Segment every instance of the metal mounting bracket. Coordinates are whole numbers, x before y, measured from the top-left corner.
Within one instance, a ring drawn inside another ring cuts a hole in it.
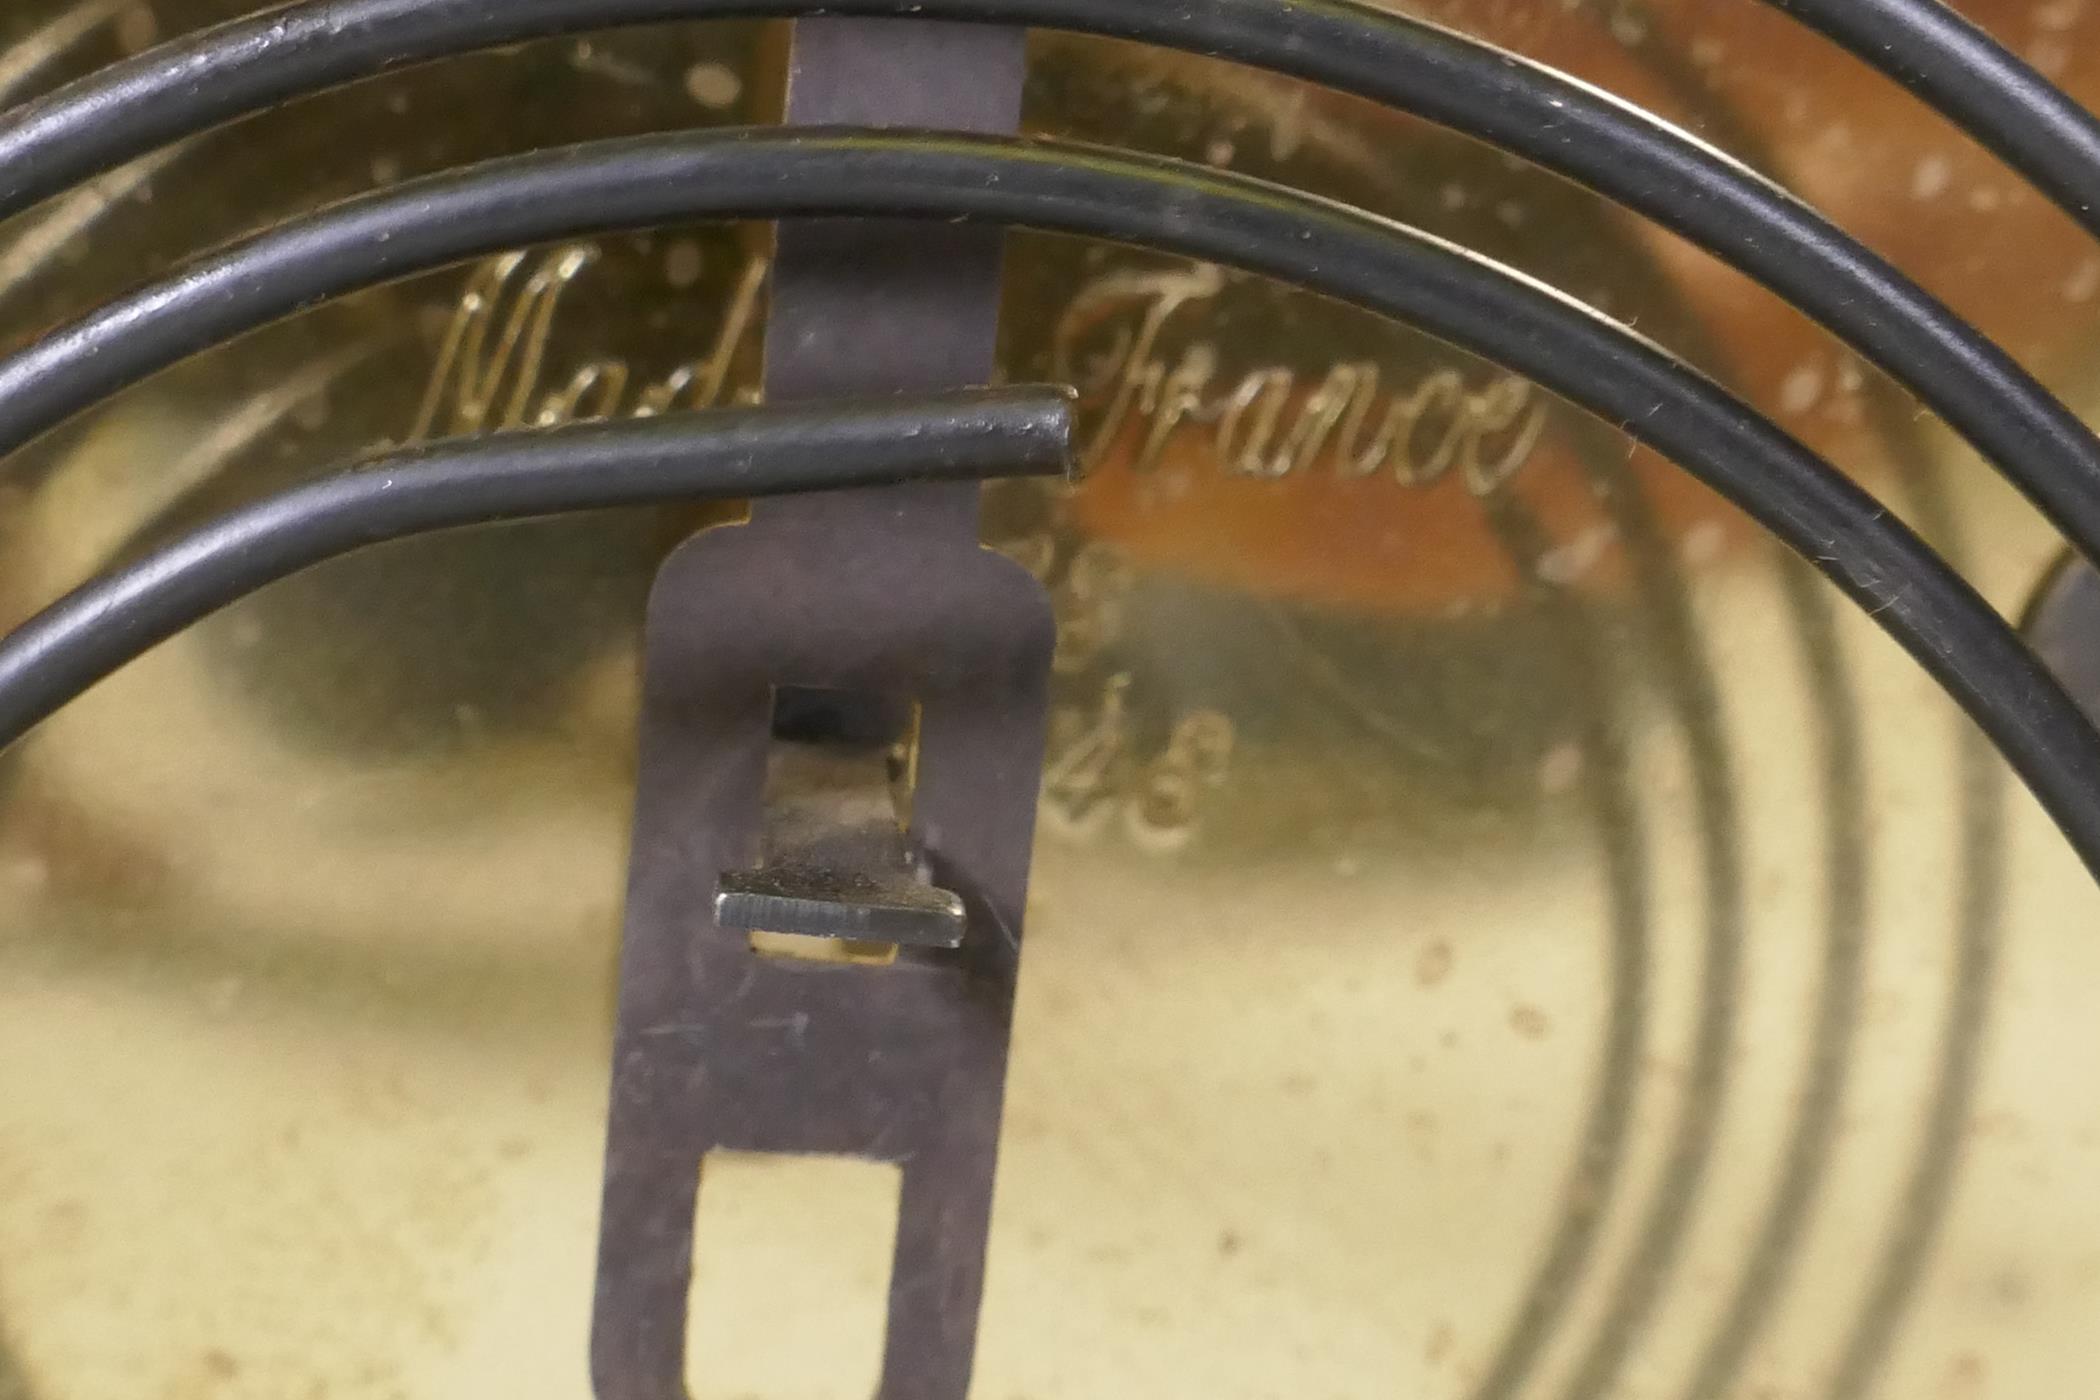
[[[1055,637],[1050,602],[1033,576],[978,544],[975,487],[899,487],[764,503],[747,524],[708,531],[676,552],[657,582],[647,627],[640,779],[631,861],[592,1350],[600,1400],[670,1400],[683,1394],[696,1189],[710,1151],[854,1156],[900,1165],[903,1175],[881,1400],[964,1400],[973,1360]],[[996,232],[946,225],[824,222],[781,227],[766,350],[771,401],[985,384],[993,373],[1003,240]],[[1014,30],[910,21],[816,20],[797,24],[788,94],[788,119],[1010,131],[1018,125],[1024,34]],[[909,831],[890,838],[865,824],[784,844],[779,811],[766,811],[776,694],[785,686],[910,699],[918,711]],[[888,941],[897,951],[886,966],[784,959],[754,943],[754,924],[779,932]]]

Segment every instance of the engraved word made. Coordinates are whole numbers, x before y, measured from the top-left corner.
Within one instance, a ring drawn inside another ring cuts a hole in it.
[[[1389,384],[1379,365],[1367,360],[1338,364],[1311,376],[1284,364],[1255,368],[1233,382],[1222,379],[1216,345],[1195,339],[1175,352],[1166,347],[1168,333],[1218,296],[1227,280],[1217,267],[1199,266],[1175,270],[1112,272],[1085,286],[1058,320],[1052,351],[1052,376],[1075,384],[1098,415],[1086,456],[1090,469],[1106,465],[1127,434],[1139,433],[1130,469],[1154,471],[1179,433],[1204,432],[1216,467],[1234,477],[1275,481],[1322,468],[1345,480],[1428,486],[1455,472],[1479,495],[1509,481],[1532,458],[1545,429],[1547,404],[1526,380],[1504,374],[1472,387],[1457,369],[1442,367],[1411,383]],[[628,360],[596,354],[559,380],[550,369],[564,296],[601,253],[587,244],[549,252],[528,270],[528,255],[513,251],[476,267],[450,316],[408,440],[585,420],[646,416],[719,404],[740,348],[758,331],[769,262],[755,257],[738,274],[711,347],[659,378],[640,383]],[[1080,339],[1108,326],[1112,348],[1081,365]]]

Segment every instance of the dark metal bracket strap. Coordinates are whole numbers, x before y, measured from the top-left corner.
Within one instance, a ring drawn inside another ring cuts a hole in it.
[[[975,484],[890,487],[758,504],[748,524],[709,531],[679,550],[658,580],[646,633],[647,682],[617,1037],[593,1347],[593,1376],[601,1400],[659,1400],[682,1395],[697,1183],[710,1151],[856,1156],[901,1165],[903,1178],[880,1396],[893,1400],[963,1400],[974,1355],[1055,632],[1049,599],[1031,575],[978,545]],[[780,686],[905,701],[917,707],[909,841],[962,912],[959,948],[901,946],[890,966],[788,961],[755,948],[750,910],[812,910],[808,924],[773,931],[837,936],[872,923],[833,880],[796,898],[800,871],[750,867],[771,857],[768,769]],[[774,403],[983,384],[993,373],[1004,236],[984,227],[857,221],[783,225],[779,231],[765,369]],[[1020,30],[931,23],[821,19],[797,24],[789,75],[787,120],[1011,132],[1018,126],[1025,36]]]

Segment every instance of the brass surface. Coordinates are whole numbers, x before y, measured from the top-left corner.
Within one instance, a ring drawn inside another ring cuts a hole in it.
[[[986,535],[1050,584],[1063,631],[976,1394],[992,1400],[1109,1396],[2049,1400],[2099,1391],[2100,897],[2034,806],[1906,657],[1718,500],[1527,385],[1406,331],[1243,277],[1108,247],[1020,234],[1010,244],[1006,371],[1081,386],[1093,445],[1084,485],[993,491]],[[0,1400],[581,1396],[633,752],[638,624],[655,562],[706,517],[658,511],[472,532],[377,550],[286,583],[154,652],[0,762]],[[515,254],[348,299],[181,366],[18,455],[0,474],[0,619],[11,621],[170,530],[384,440],[732,400],[757,383],[767,242],[757,231],[702,227]],[[1210,62],[1042,35],[1032,58],[1029,126],[1267,173],[1396,215],[1520,266],[1688,355],[1880,492],[2016,615],[2061,552],[2044,525],[1939,427],[1776,299],[1592,196],[1441,131]],[[2100,411],[2100,247],[1894,87],[1750,0],[1442,0],[1425,12],[1577,74],[1700,131],[1820,205],[2009,347],[2082,410]],[[13,345],[199,249],[323,201],[478,158],[574,139],[766,118],[779,46],[760,26],[686,26],[540,44],[393,75],[198,139],[0,226],[0,340]],[[153,40],[253,6],[218,0],[14,0],[0,16],[0,100],[14,102]],[[699,1242],[704,1271],[779,1297],[857,1230],[854,1202],[758,1164]],[[873,1358],[820,1319],[761,1308],[737,1328],[705,1322],[701,1400],[865,1395]],[[2100,102],[2100,7],[2075,0],[1977,0],[1962,7],[2090,102]]]

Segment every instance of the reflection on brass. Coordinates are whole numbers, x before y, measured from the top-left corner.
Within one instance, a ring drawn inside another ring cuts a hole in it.
[[[1021,233],[1010,240],[1003,372],[1079,386],[1091,445],[1083,482],[988,490],[984,538],[1045,581],[1061,622],[1041,828],[977,1392],[988,1399],[1408,1395],[1460,1400],[2049,1399],[2100,1385],[2086,1325],[2100,1303],[2100,1078],[2090,1072],[2100,903],[2061,844],[1906,659],[1700,487],[1529,385],[1416,334],[1232,271]],[[657,561],[713,514],[648,511],[456,534],[370,552],[292,580],[156,651],[0,761],[0,1399],[581,1395],[612,977],[633,770],[638,626]],[[164,374],[16,456],[0,481],[0,612],[18,619],[99,567],[381,441],[702,407],[752,395],[765,326],[765,238],[709,225],[509,253],[319,308]],[[1427,125],[1207,61],[1046,34],[1030,70],[1032,128],[1231,166],[1367,206],[1508,262],[1684,353],[1889,499],[2012,613],[2051,575],[2055,540],[1933,423],[1775,299],[1585,193]],[[1725,146],[1829,212],[1984,327],[2084,411],[2096,407],[2100,248],[1891,86],[1758,3],[1437,0],[1428,13],[1606,87]],[[0,313],[13,346],[187,255],[312,205],[465,162],[555,143],[765,118],[780,47],[762,26],[690,24],[531,45],[386,77],[182,144],[0,226]],[[17,101],[155,40],[255,6],[243,0],[20,0],[0,12],[0,100]],[[1979,0],[1961,7],[2089,101],[2100,100],[2100,5]],[[726,1341],[763,1355],[827,1355],[786,1322]],[[767,1289],[766,1221],[734,1221],[738,1268]],[[811,1397],[865,1394],[852,1375],[809,1379]]]

